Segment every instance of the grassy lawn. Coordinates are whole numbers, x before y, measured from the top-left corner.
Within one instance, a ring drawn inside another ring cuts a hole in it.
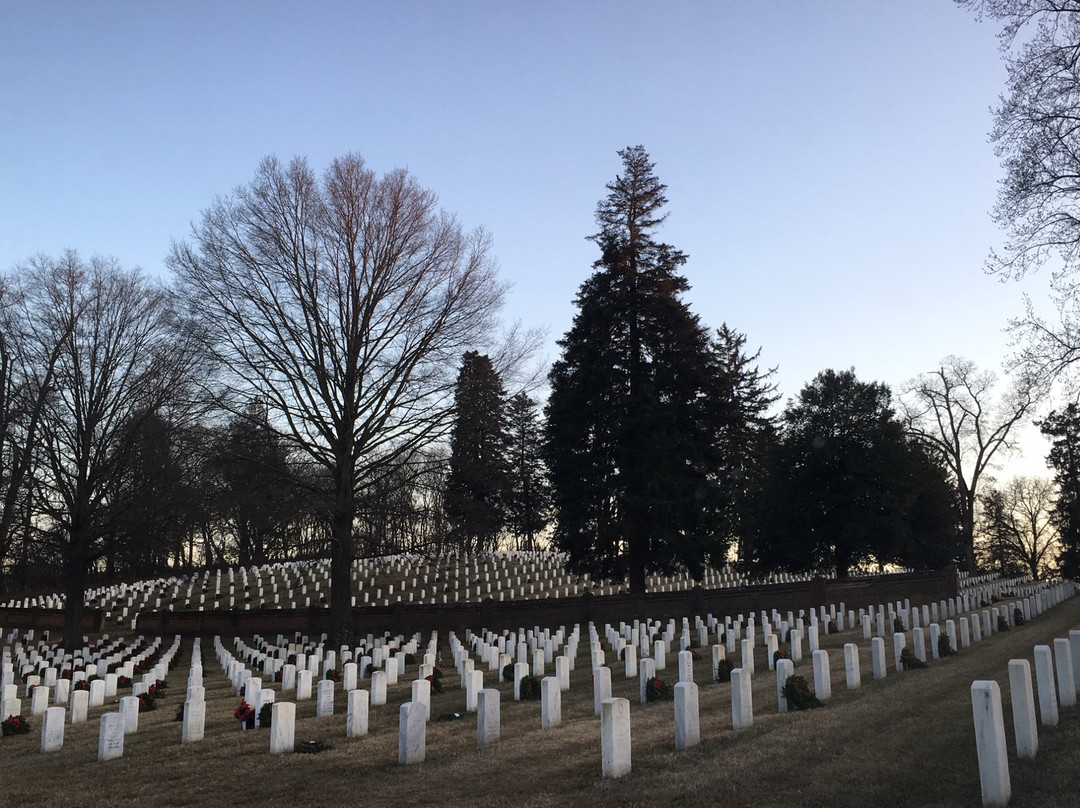
[[[981,806],[970,695],[974,679],[996,679],[1002,690],[1015,806],[1076,806],[1076,776],[1080,768],[1080,706],[1063,710],[1059,727],[1041,731],[1037,760],[1018,762],[1013,754],[1007,663],[1012,657],[1033,660],[1033,648],[1080,626],[1080,598],[1074,598],[1023,626],[991,637],[923,670],[889,673],[885,680],[872,679],[870,649],[857,628],[823,638],[830,655],[833,695],[822,710],[779,715],[774,680],[761,647],[757,648],[753,727],[736,732],[731,728],[730,685],[711,681],[708,649],[695,664],[695,679],[700,685],[701,745],[676,754],[672,702],[639,704],[637,682],[623,677],[621,663],[612,663],[613,695],[631,699],[633,773],[615,782],[601,779],[599,718],[594,717],[586,630],[568,692],[563,694],[563,725],[542,731],[539,702],[513,702],[511,689],[485,670],[485,686],[502,690],[502,741],[486,749],[476,748],[476,715],[428,725],[426,762],[409,768],[397,765],[398,705],[409,699],[414,667],[389,693],[388,705],[371,708],[370,735],[359,739],[345,738],[345,694],[338,692],[333,717],[315,718],[315,700],[297,703],[296,741],[319,740],[333,747],[318,754],[270,755],[268,730],[241,732],[232,714],[239,701],[212,654],[212,637],[202,640],[207,706],[205,740],[182,747],[176,709],[182,702],[190,658],[191,640],[185,640],[158,711],[141,714],[139,732],[126,736],[124,758],[97,763],[98,716],[115,705],[91,709],[88,723],[66,727],[63,750],[42,755],[38,718],[30,735],[0,739],[0,805],[5,806],[335,806],[355,805],[552,806],[575,805],[628,806]],[[465,697],[455,670],[447,666],[444,693],[432,697],[433,717],[464,711]],[[844,678],[843,643],[859,644],[863,687],[848,691]],[[665,681],[677,680],[675,657],[669,653]],[[808,655],[794,671],[813,682]]]

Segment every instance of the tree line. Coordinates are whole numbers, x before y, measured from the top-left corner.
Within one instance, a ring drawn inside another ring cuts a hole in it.
[[[543,405],[514,379],[533,342],[528,334],[504,332],[497,316],[505,294],[483,230],[468,231],[404,170],[378,176],[356,154],[339,158],[319,176],[303,161],[263,160],[252,182],[215,201],[168,254],[168,285],[106,259],[38,256],[0,276],[0,559],[5,589],[61,586],[67,597],[66,636],[77,637],[85,588],[108,579],[160,575],[204,565],[330,557],[332,632],[348,642],[352,559],[397,552],[483,552],[508,545],[563,548],[578,571],[626,579],[640,593],[647,574],[735,561],[744,567],[848,574],[861,568],[975,566],[975,505],[980,479],[997,453],[1007,450],[1034,397],[1030,386],[991,401],[992,379],[958,358],[910,383],[898,401],[886,385],[857,378],[853,370],[824,370],[776,415],[777,388],[742,334],[725,323],[710,329],[688,308],[684,253],[656,238],[668,199],[646,151],[640,146],[621,150],[622,169],[597,207],[597,259],[575,298],[577,313],[548,376],[549,393]]]

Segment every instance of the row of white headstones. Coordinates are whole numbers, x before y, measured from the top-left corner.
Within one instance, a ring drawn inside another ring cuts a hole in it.
[[[624,589],[624,583],[568,574],[565,554],[546,552],[509,552],[458,557],[435,563],[423,556],[410,554],[355,561],[352,575],[353,585],[360,595],[352,598],[353,606],[405,603],[458,603],[491,598],[499,601],[576,596],[586,591],[599,595],[616,594]],[[265,608],[292,609],[325,603],[330,587],[330,562],[320,560],[276,563],[259,567],[238,567],[212,573],[207,571],[184,578],[175,576],[88,590],[87,605],[106,610],[106,619],[125,626],[145,610]],[[750,581],[727,564],[720,569],[707,568],[700,583],[686,574],[648,577],[649,591],[666,592],[686,590],[698,585],[708,588],[742,587]],[[51,594],[7,602],[8,606],[26,608],[63,608],[63,595]],[[766,582],[787,582],[805,579],[806,575],[772,573]]]
[[[466,710],[478,713],[477,740],[481,746],[498,740],[500,732],[500,691],[483,687],[483,675],[470,655],[470,647],[491,670],[502,671],[512,659],[508,651],[517,652],[513,671],[515,700],[520,699],[520,682],[527,675],[543,677],[546,664],[555,663],[555,676],[541,679],[541,724],[545,729],[561,723],[561,693],[569,690],[569,671],[574,668],[581,631],[579,625],[567,636],[565,629],[501,634],[467,632],[464,646],[452,633],[449,642],[466,694]],[[358,737],[367,734],[369,707],[386,703],[386,688],[404,674],[406,654],[418,651],[420,634],[403,643],[402,636],[387,644],[368,638],[369,653],[352,659],[367,649],[341,649],[343,687],[348,694],[347,736]],[[255,650],[235,638],[235,651],[271,676],[281,672],[282,693],[295,689],[298,702],[312,697],[313,678],[321,667],[324,677],[317,685],[316,716],[333,714],[335,682],[327,676],[336,667],[338,652],[285,643],[280,635],[276,648],[255,637]],[[886,676],[884,637],[898,619],[913,632],[915,655],[925,659],[924,625],[933,619],[965,610],[1007,590],[1016,592],[1015,582],[1003,582],[975,590],[957,598],[913,610],[908,602],[847,613],[848,628],[861,624],[864,638],[872,640],[874,677]],[[782,689],[801,657],[804,634],[812,651],[816,694],[824,701],[831,696],[828,653],[817,647],[819,631],[827,632],[833,622],[843,623],[844,607],[809,612],[809,618],[761,613],[761,629],[770,669],[780,638],[772,631],[775,624],[790,640],[790,658],[777,660],[777,701],[781,713],[789,709]],[[739,645],[742,665],[731,672],[733,728],[749,726],[753,720],[751,682],[756,634],[755,617],[693,618],[700,646],[714,633],[719,642],[712,646],[712,670]],[[599,632],[589,623],[590,660],[593,668],[594,712],[601,717],[603,776],[618,777],[630,772],[629,700],[611,698],[611,678]],[[673,619],[664,626],[654,621],[605,627],[604,638],[610,651],[623,659],[626,678],[638,678],[641,702],[647,701],[646,682],[666,667],[667,648],[673,645],[677,626]],[[294,750],[296,703],[275,700],[275,694],[215,637],[214,651],[231,683],[259,715],[263,706],[271,703],[270,751],[283,754]],[[438,655],[437,635],[432,635],[411,690],[411,700],[400,707],[399,763],[408,764],[424,760],[432,674]],[[960,648],[994,632],[995,615],[1010,623],[1018,608],[1028,620],[1076,591],[1064,585],[1020,591],[1021,600],[958,619]],[[677,750],[700,742],[697,687],[693,680],[690,620],[683,618],[678,659],[679,682],[674,686],[675,738]],[[123,735],[138,729],[138,697],[122,697],[120,711],[102,715],[98,758],[105,760],[123,753]],[[206,713],[199,640],[195,641],[184,709],[182,743],[201,741]],[[42,749],[49,752],[62,744],[63,708],[48,708],[43,719]],[[849,642],[844,648],[848,688],[860,687],[859,647]],[[906,641],[905,632],[892,632],[896,668]],[[357,680],[371,667],[371,690],[357,689]],[[937,656],[937,622],[929,624],[932,653]],[[947,619],[945,629],[957,648],[955,620]],[[165,667],[179,646],[178,637],[162,662]],[[157,669],[143,679],[164,678]],[[564,654],[552,659],[565,642]],[[663,628],[662,638],[649,641]],[[284,662],[291,653],[296,663]]]
[[[0,713],[5,717],[20,716],[22,703],[13,680],[15,665],[19,665],[30,701],[30,714],[41,719],[41,750],[46,753],[63,747],[65,725],[87,722],[89,708],[104,706],[106,698],[117,695],[119,676],[133,677],[135,667],[159,650],[162,638],[156,638],[145,650],[133,655],[130,648],[120,653],[111,653],[120,645],[120,639],[106,644],[93,652],[86,646],[79,656],[64,653],[63,649],[51,649],[45,657],[39,657],[40,647],[27,652],[11,635],[4,649],[0,671],[2,694]],[[119,697],[118,713],[103,713],[99,735],[99,760],[122,754],[122,734],[137,730],[140,701],[159,680],[165,680],[170,663],[181,645],[178,635],[170,647],[161,654],[155,666],[138,681],[132,683],[132,694]],[[120,666],[120,673],[110,672],[90,680],[88,689],[77,688],[78,683],[115,665]],[[59,667],[50,664],[38,674],[27,674],[38,664],[46,664],[59,660]],[[74,671],[70,680],[63,675],[65,670],[86,661],[84,669]],[[121,735],[120,742],[116,741],[117,727]],[[49,706],[51,695],[55,706]]]
[[[1011,784],[1000,688],[996,680],[977,680],[972,683],[971,694],[983,804],[989,808],[1004,808],[1011,798]],[[1080,630],[1070,630],[1068,638],[1054,638],[1053,646],[1035,645],[1034,654],[1040,720],[1043,727],[1052,728],[1059,723],[1059,708],[1075,707],[1080,696]],[[1035,759],[1040,745],[1035,710],[1035,693],[1029,659],[1010,659],[1008,666],[1008,674],[1016,754],[1017,758]]]
[[[0,658],[0,712],[3,716],[20,715],[22,702],[19,697],[16,677],[25,684],[24,694],[31,701],[31,715],[41,715],[51,702],[56,705],[80,705],[78,720],[85,720],[86,708],[103,706],[106,698],[117,696],[121,676],[132,681],[132,696],[144,695],[157,677],[164,678],[166,668],[159,663],[151,672],[143,674],[140,681],[134,681],[136,667],[156,653],[161,646],[160,636],[143,649],[145,638],[139,637],[129,646],[121,639],[109,640],[108,635],[103,635],[100,645],[92,649],[87,645],[78,651],[70,653],[61,647],[53,647],[43,640],[28,649],[17,639],[19,632],[13,631],[8,636]],[[32,644],[34,632],[30,631],[25,638]]]

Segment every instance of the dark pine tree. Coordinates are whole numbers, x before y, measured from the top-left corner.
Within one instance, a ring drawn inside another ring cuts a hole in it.
[[[546,450],[557,520],[554,543],[569,554],[571,566],[579,571],[618,578],[628,577],[632,593],[643,593],[647,571],[671,571],[683,565],[697,578],[707,557],[722,555],[718,526],[723,504],[715,473],[721,462],[715,439],[722,417],[714,355],[708,333],[679,297],[690,287],[677,270],[687,259],[683,253],[654,239],[653,232],[663,221],[664,190],[644,149],[639,146],[620,151],[624,172],[606,186],[610,193],[596,207],[600,232],[591,237],[602,253],[576,297],[578,312],[570,330],[559,342],[563,353],[550,372],[551,391],[546,410]]]
[[[451,540],[462,552],[482,552],[494,550],[506,521],[504,494],[506,486],[506,451],[507,443],[505,397],[501,382],[488,356],[470,350],[464,355],[455,390],[455,414],[451,436],[451,452],[445,502],[446,513],[451,526]]]
[[[507,403],[508,444],[507,449],[507,484],[505,495],[507,526],[510,532],[518,538],[520,549],[536,550],[536,537],[546,529],[550,521],[550,490],[542,455],[543,436],[535,400],[520,392]]]
[[[718,328],[713,339],[720,385],[720,404],[728,415],[718,435],[718,441],[724,464],[717,477],[727,506],[724,512],[723,530],[726,541],[725,546],[734,544],[739,564],[747,563],[751,554],[750,546],[760,498],[767,473],[767,455],[776,438],[775,422],[768,412],[779,397],[771,378],[776,370],[761,371],[757,366],[760,350],[750,355],[745,352],[746,336],[732,329],[725,323]],[[724,559],[719,557],[714,563],[723,563]]]
[[[1054,481],[1058,490],[1054,508],[1061,549],[1057,558],[1059,572],[1063,578],[1080,579],[1080,407],[1071,402],[1064,411],[1055,411],[1039,424],[1042,433],[1051,439],[1051,448],[1047,458],[1048,465],[1054,469]]]

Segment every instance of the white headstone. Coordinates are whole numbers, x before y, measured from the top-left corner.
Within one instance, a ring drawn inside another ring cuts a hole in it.
[[[1034,649],[1034,654],[1036,669],[1036,678],[1040,709],[1041,726],[1053,727],[1058,725],[1058,705],[1050,646],[1044,645],[1037,645]]]
[[[736,668],[731,671],[732,720],[734,729],[741,729],[751,726],[753,722],[753,708],[752,701],[751,676],[749,672],[741,668]]]
[[[629,700],[621,698],[606,698],[601,705],[602,765],[603,778],[618,778],[631,773],[631,733]],[[609,670],[603,667],[596,670]]]
[[[693,682],[693,654],[690,650],[679,651],[678,658],[678,670],[680,682]]]
[[[428,710],[426,705],[410,701],[402,704],[399,711],[399,764],[406,765],[423,762],[426,754],[426,726],[428,718]]]
[[[541,728],[546,729],[557,726],[561,723],[561,688],[557,677],[544,677],[541,681]]]
[[[700,728],[698,687],[693,681],[681,681],[674,686],[675,732],[675,744],[676,750],[683,750],[696,745],[700,742]]]
[[[69,720],[71,724],[82,723],[87,721],[89,698],[89,692],[85,690],[74,690],[69,700],[69,704],[70,716]]]
[[[1038,748],[1038,736],[1030,665],[1027,659],[1014,659],[1009,661],[1008,668],[1015,740],[1018,758],[1035,758]]]
[[[99,734],[98,760],[103,761],[122,756],[124,743],[124,718],[118,713],[106,713],[101,716]]]
[[[296,701],[312,699],[312,674],[310,670],[305,669],[303,670],[298,670],[297,674]]]
[[[605,667],[598,667],[593,670],[594,708],[594,714],[598,715],[602,715],[602,705],[604,701],[611,698],[611,673],[609,668]]]
[[[999,687],[995,681],[974,681],[971,686],[971,693],[983,805],[1004,808],[1008,805],[1011,795],[1011,790],[1006,743]]]
[[[377,670],[373,672],[371,679],[371,693],[370,702],[371,706],[379,706],[387,704],[387,677],[385,671],[381,670]]]
[[[41,752],[55,751],[62,748],[64,739],[65,708],[55,706],[47,708],[42,717]]]
[[[499,740],[501,729],[500,702],[500,691],[493,688],[485,688],[478,694],[478,708],[477,731],[478,746],[484,746]]]
[[[39,716],[44,714],[48,707],[50,692],[50,688],[43,684],[38,684],[31,692],[30,712],[31,716]]]
[[[794,665],[790,659],[778,659],[775,667],[778,704],[778,712],[785,713],[789,711],[789,704],[783,693],[787,680],[793,673]]]
[[[1054,652],[1059,708],[1071,707],[1076,705],[1076,688],[1069,639],[1057,638],[1054,642]]]
[[[814,675],[815,695],[819,700],[824,701],[831,698],[831,676],[828,652],[822,649],[813,652],[812,658],[813,662]]]
[[[316,717],[332,716],[334,712],[334,699],[335,683],[333,680],[326,679],[318,681],[318,685],[316,705]]]
[[[483,671],[474,669],[466,674],[465,678],[466,684],[466,712],[477,712],[479,694],[483,687]]]
[[[200,741],[204,738],[205,716],[205,700],[185,700],[184,707],[181,743],[190,743]]]
[[[296,706],[294,702],[274,702],[272,710],[270,741],[270,752],[276,754],[284,754],[293,753],[295,746],[295,716]]]
[[[845,661],[845,669],[847,688],[854,689],[861,687],[861,674],[858,645],[854,643],[848,643],[844,645]]]
[[[370,695],[367,690],[355,689],[348,692],[347,699],[347,737],[352,738],[365,736],[368,732],[369,718],[369,703]]]
[[[138,728],[139,712],[139,697],[135,696],[125,696],[120,699],[119,706],[119,713],[123,719],[124,723],[124,733],[128,734],[136,732]]]
[[[882,679],[886,677],[887,673],[887,664],[885,656],[884,638],[880,637],[875,637],[871,639],[873,675],[875,679]]]

